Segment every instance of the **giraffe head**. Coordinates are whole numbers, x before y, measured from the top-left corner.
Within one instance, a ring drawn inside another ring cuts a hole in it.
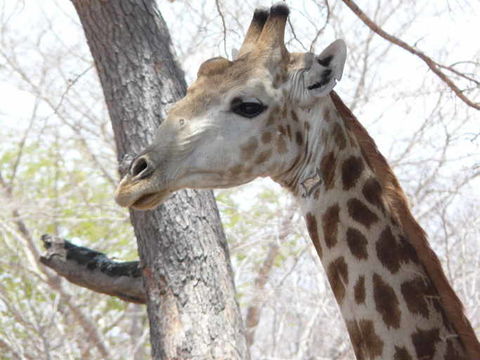
[[[132,161],[128,172],[121,181],[116,192],[116,200],[119,205],[139,209],[148,209],[157,206],[173,192],[185,188],[224,188],[243,184],[263,175],[278,179],[295,167],[304,148],[307,124],[301,124],[295,112],[298,108],[306,110],[314,104],[321,103],[341,78],[346,55],[346,47],[342,40],[335,41],[319,55],[311,53],[288,53],[284,43],[284,32],[289,10],[283,2],[269,9],[256,9],[244,41],[234,62],[220,57],[209,59],[201,65],[196,81],[188,88],[186,96],[174,105],[157,131],[153,142]]]

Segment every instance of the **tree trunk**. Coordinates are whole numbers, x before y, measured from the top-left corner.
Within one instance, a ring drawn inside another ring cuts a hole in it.
[[[249,357],[242,328],[241,315],[234,297],[235,293],[228,250],[215,201],[212,192],[188,190],[176,193],[172,199],[154,211],[131,211],[130,215],[137,239],[146,290],[153,359],[244,359]],[[183,74],[174,59],[171,41],[166,25],[156,7],[154,0],[72,0],[79,16],[98,72],[113,127],[119,162],[125,155],[137,153],[151,142],[153,131],[158,127],[165,115],[165,105],[176,101],[184,95],[186,88]]]

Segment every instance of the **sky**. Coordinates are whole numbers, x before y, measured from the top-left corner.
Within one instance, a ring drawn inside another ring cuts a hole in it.
[[[409,28],[407,33],[401,34],[403,40],[416,46],[427,54],[440,55],[436,58],[446,64],[480,57],[480,50],[478,45],[480,2],[474,1],[451,0],[449,1],[420,1],[422,14]],[[2,17],[8,19],[6,26],[27,39],[36,27],[45,27],[46,22],[60,34],[64,43],[74,44],[83,41],[83,35],[79,28],[73,7],[69,1],[53,0],[25,1],[11,0],[0,0],[0,8],[3,13]],[[23,118],[27,104],[31,106],[32,102],[28,95],[19,89],[14,79],[2,79],[0,84],[1,104],[1,113],[6,115],[2,120],[9,119],[16,123]],[[178,29],[175,25],[178,18],[178,12],[185,9],[182,1],[172,2],[159,1],[161,12],[170,28],[174,41],[181,42],[192,35],[188,28]],[[403,57],[404,50],[398,50],[398,62],[389,61],[391,72],[401,76],[403,72],[428,71],[422,61],[411,56]],[[202,51],[196,51],[182,59],[188,80],[194,78],[196,70],[201,62],[219,48],[223,51],[223,45],[218,43],[218,48],[208,48],[204,52],[209,55],[201,56]],[[295,1],[291,17],[297,12],[303,14],[319,14],[310,1]],[[227,51],[229,56],[233,48],[238,48],[242,34],[227,33]],[[249,12],[258,3],[268,6],[270,2],[249,1],[244,7],[249,18]],[[370,15],[369,9],[375,2],[363,0],[356,3]],[[210,7],[210,13],[215,10],[213,1],[199,1],[203,7]],[[384,30],[395,29],[395,21],[389,20]],[[346,43],[354,45],[355,37],[346,37]],[[343,13],[349,15],[347,22],[358,21],[343,9]],[[450,12],[448,8],[461,7],[461,12]],[[331,31],[327,28],[324,38],[332,36]],[[397,19],[398,24],[408,18],[408,14],[404,14],[405,19]],[[342,89],[343,84],[339,83],[338,90]],[[48,39],[45,41],[56,41],[59,39]],[[446,48],[453,51],[444,52]],[[410,63],[405,64],[406,57]],[[212,18],[217,17],[216,12]],[[439,53],[439,48],[444,51]],[[324,41],[324,47],[328,42]]]

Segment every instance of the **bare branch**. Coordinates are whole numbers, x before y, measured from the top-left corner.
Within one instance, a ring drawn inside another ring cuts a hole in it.
[[[103,253],[85,247],[77,246],[62,238],[48,235],[43,235],[41,239],[47,251],[45,255],[40,257],[40,262],[53,270],[59,275],[65,278],[69,281],[75,284],[97,292],[117,297],[125,301],[142,304],[146,304],[146,295],[143,283],[143,279],[138,261],[122,262],[117,262],[110,259]]]
[[[453,67],[455,64],[449,66],[439,64],[440,67],[450,71],[455,74],[467,80],[472,82],[478,86],[480,85],[480,81],[477,80],[453,68]],[[456,64],[463,63],[465,62],[457,62]]]
[[[220,6],[219,0],[215,0],[215,5],[222,22],[223,32],[223,44],[224,48],[225,56],[228,57],[226,42],[227,30],[226,26],[225,17],[222,10]]]
[[[303,51],[308,51],[308,50],[300,39],[298,38],[293,26],[291,22],[290,17],[288,17],[287,20],[288,24],[292,34],[293,38],[292,40],[295,40],[298,44],[299,42],[300,46],[305,50]]]
[[[319,37],[324,31],[329,22],[331,14],[330,7],[328,1],[329,0],[324,0],[324,3],[326,11],[326,18],[324,23],[322,27],[318,30],[311,43],[310,48],[310,52],[313,52],[315,45],[318,40]]]
[[[93,68],[93,64],[91,65],[90,65],[72,79],[69,79],[66,87],[62,94],[61,93],[60,99],[57,105],[53,108],[53,112],[57,114],[59,110],[62,105],[65,98],[70,89],[90,70]]]
[[[456,96],[469,106],[480,111],[480,104],[474,102],[464,95],[462,90],[460,90],[457,86],[440,68],[447,68],[441,65],[422,52],[414,48],[398,38],[393,36],[386,32],[366,15],[353,0],[342,0],[359,18],[359,19],[373,31],[383,38],[400,47],[423,60],[432,71],[456,94]],[[449,67],[448,70],[453,71]]]

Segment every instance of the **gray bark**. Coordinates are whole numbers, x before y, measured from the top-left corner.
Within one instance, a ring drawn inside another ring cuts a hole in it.
[[[172,199],[156,210],[143,212],[131,211],[130,216],[136,234],[148,300],[147,304],[149,319],[153,359],[224,359],[249,358],[242,327],[241,315],[234,297],[235,293],[227,245],[212,192],[188,190],[175,194]],[[176,101],[184,95],[186,88],[183,74],[174,60],[171,42],[167,28],[153,0],[118,0],[112,1],[88,0],[72,0],[81,21],[99,76],[113,127],[119,162],[127,154],[137,153],[151,141],[153,132],[165,116],[165,105]]]

